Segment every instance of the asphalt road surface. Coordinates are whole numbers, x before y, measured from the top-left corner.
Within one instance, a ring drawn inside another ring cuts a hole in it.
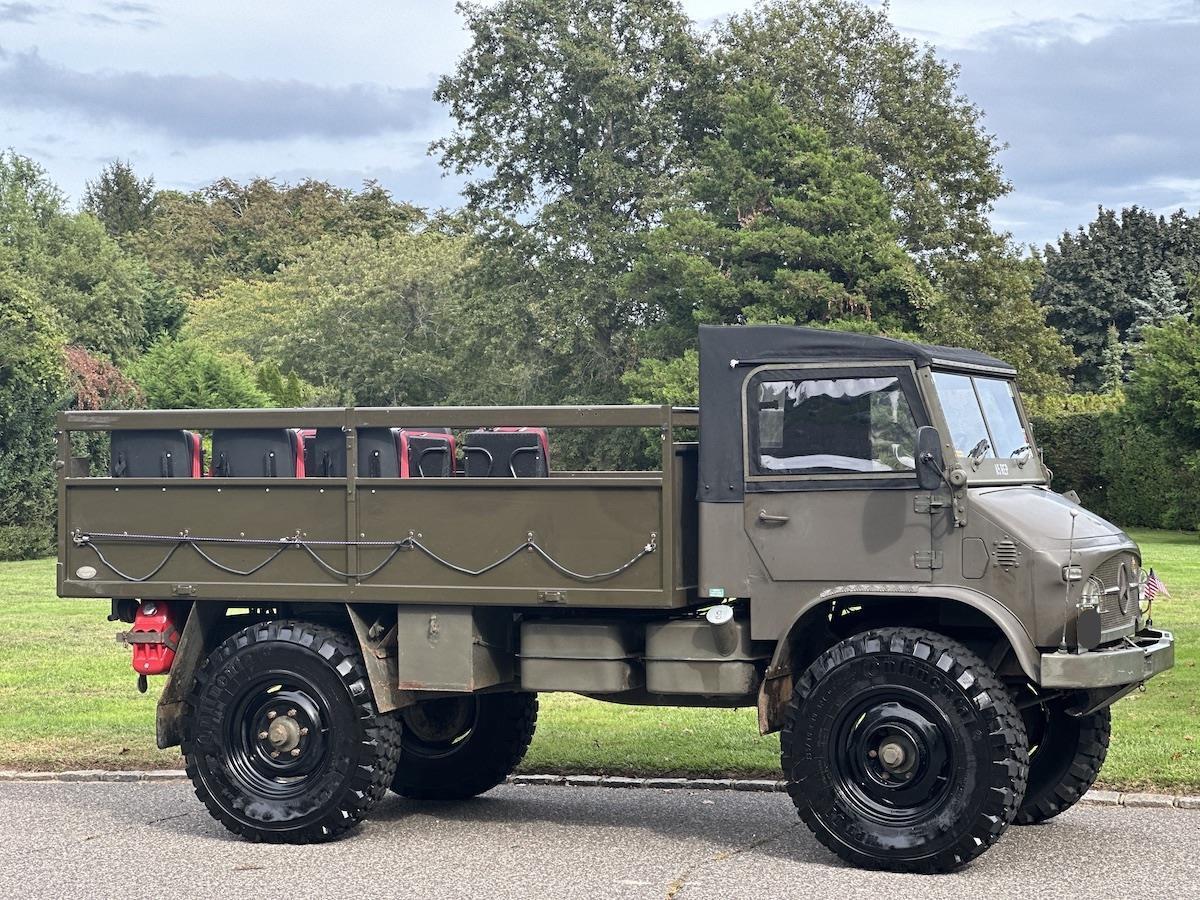
[[[435,806],[389,796],[355,835],[332,844],[301,848],[249,844],[232,837],[208,817],[185,784],[0,783],[0,897],[135,898],[445,898],[671,898],[675,900],[818,897],[857,898],[1085,897],[1091,899],[1200,896],[1200,811],[1082,806],[1039,828],[1011,828],[994,848],[959,874],[917,876],[857,871],[831,856],[805,831],[784,794],[507,785],[471,802]]]

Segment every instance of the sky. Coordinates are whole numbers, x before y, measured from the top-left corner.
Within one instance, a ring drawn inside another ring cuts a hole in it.
[[[438,76],[450,70],[469,42],[451,0],[346,0],[338,4],[308,0],[205,0],[195,3],[113,0],[0,0],[0,145],[35,158],[74,201],[106,162],[123,157],[162,187],[192,190],[221,177],[321,178],[349,187],[374,178],[400,198],[428,207],[457,206],[461,180],[446,176],[425,149],[450,126],[445,112],[430,96]],[[992,222],[1022,244],[1040,245],[1094,218],[1097,206],[1139,205],[1167,213],[1180,207],[1196,213],[1200,197],[1200,0],[1052,0],[892,0],[889,17],[904,34],[935,46],[940,56],[960,66],[959,88],[985,113],[984,125],[1006,145],[999,159],[1014,190],[997,204]],[[753,0],[683,0],[687,12],[702,25],[750,6]]]

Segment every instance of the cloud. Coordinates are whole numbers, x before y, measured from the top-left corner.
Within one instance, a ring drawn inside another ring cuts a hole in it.
[[[35,51],[0,54],[0,105],[29,110],[53,109],[80,115],[99,124],[117,123],[137,125],[197,143],[221,140],[271,140],[304,136],[338,139],[363,137],[413,130],[438,113],[429,89],[395,89],[369,84],[330,86],[280,79],[241,79],[226,75],[153,74],[141,71],[114,71],[80,72],[45,60]]]
[[[1195,101],[1198,85],[1194,48],[1200,43],[1200,23],[1182,16],[1120,23],[1098,36],[1087,40],[1067,34],[1056,24],[993,31],[974,47],[952,54],[961,65],[960,88],[986,111],[986,125],[1010,146],[1000,157],[1015,194],[998,204],[998,221],[1010,225],[1020,240],[1044,242],[1094,216],[1096,205],[1116,206],[1135,203],[1155,209],[1195,205],[1196,191],[1187,189],[1186,179],[1194,179],[1196,159],[1200,159],[1200,106]]]
[[[17,24],[30,24],[53,9],[49,6],[43,6],[27,2],[7,2],[0,4],[0,22],[5,22]]]
[[[94,11],[81,14],[80,19],[88,24],[109,27],[132,27],[143,30],[161,27],[163,23],[155,8],[149,4],[134,2],[104,2],[103,6],[108,12]]]

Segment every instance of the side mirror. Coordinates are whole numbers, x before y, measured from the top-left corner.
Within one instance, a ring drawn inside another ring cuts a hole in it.
[[[916,453],[916,472],[919,486],[922,490],[933,491],[938,489],[943,485],[945,464],[942,452],[940,434],[934,426],[922,426],[917,430]]]

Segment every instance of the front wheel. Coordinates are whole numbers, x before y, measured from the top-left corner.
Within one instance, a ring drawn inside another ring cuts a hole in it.
[[[789,792],[801,818],[825,847],[859,867],[908,872],[942,872],[959,868],[993,844],[1012,821],[1025,790],[1028,771],[1027,739],[1022,719],[1009,692],[982,660],[955,640],[933,632],[904,628],[880,628],[847,638],[821,655],[797,680],[781,737],[783,768]]]
[[[185,710],[183,750],[187,772],[198,796],[213,816],[232,832],[254,841],[306,844],[335,838],[359,823],[372,805],[385,794],[399,758],[399,725],[392,716],[378,715],[358,647],[345,633],[312,622],[275,620],[244,627],[221,644],[201,663]]]
[[[480,794],[502,783],[520,762],[529,746],[536,726],[538,706],[536,693],[509,693],[469,694],[423,701],[403,709],[399,714],[402,724],[401,757],[392,785],[394,791],[406,797],[428,800],[460,800]]]
[[[1086,716],[1074,717],[1067,714],[1062,701],[1050,701],[1026,709],[1026,723],[1031,747],[1029,781],[1028,788],[1015,820],[1018,825],[1037,824],[1051,819],[1076,804],[1096,781],[1106,756],[1111,734],[1111,711],[1106,708]]]

